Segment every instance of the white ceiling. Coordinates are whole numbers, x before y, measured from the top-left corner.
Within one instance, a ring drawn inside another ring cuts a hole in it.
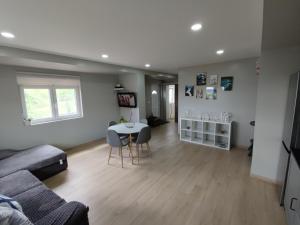
[[[20,48],[65,56],[69,56],[145,69],[144,64],[149,62],[152,66],[150,70],[172,73],[176,73],[182,67],[225,61],[242,58],[259,56],[261,48],[262,25],[263,15],[263,0],[84,0],[50,0],[46,1],[36,0],[0,0],[0,31],[10,31],[16,35],[16,39],[8,40],[0,37],[0,45]],[[204,26],[200,32],[194,33],[190,31],[190,26],[196,22],[200,22]],[[225,54],[221,56],[216,56],[215,51],[221,48],[225,49]],[[105,52],[111,57],[105,61],[100,57]]]

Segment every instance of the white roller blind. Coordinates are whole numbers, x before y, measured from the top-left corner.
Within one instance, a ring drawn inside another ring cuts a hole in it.
[[[70,76],[42,76],[18,75],[17,77],[17,81],[18,85],[23,86],[45,86],[49,85],[60,86],[70,86],[74,87],[75,86],[80,87],[80,77]]]

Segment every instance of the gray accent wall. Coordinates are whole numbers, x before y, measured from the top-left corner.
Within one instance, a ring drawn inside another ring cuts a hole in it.
[[[256,95],[257,87],[256,64],[256,58],[235,61],[201,66],[183,69],[179,73],[179,117],[184,115],[186,111],[191,110],[193,114],[199,114],[202,112],[231,112],[233,116],[232,143],[239,146],[245,147],[249,145],[249,140],[253,135],[253,129],[249,124],[249,122],[255,119]],[[185,85],[195,85],[196,89],[196,74],[200,72],[206,72],[210,75],[218,74],[219,76],[217,95],[217,100],[196,99],[196,97],[186,97],[184,93]],[[222,91],[220,87],[220,76],[233,76],[234,78],[232,91]]]
[[[273,50],[267,50],[263,51],[260,60],[261,68],[261,73],[259,77],[256,111],[256,117],[255,138],[251,172],[252,175],[266,178],[274,182],[282,182],[287,158],[281,143],[283,132],[284,121],[288,90],[289,80],[290,75],[300,70],[300,46],[297,47]]]
[[[106,136],[107,121],[119,119],[120,112],[113,89],[119,78],[114,75],[80,74],[81,80],[81,85],[83,109],[84,117],[80,119],[76,119],[32,126],[25,126],[23,122],[22,113],[21,101],[16,80],[16,67],[0,66],[0,149],[12,148],[20,149],[41,144],[51,144],[65,149],[74,146],[104,137]],[[50,71],[43,71],[48,73]]]

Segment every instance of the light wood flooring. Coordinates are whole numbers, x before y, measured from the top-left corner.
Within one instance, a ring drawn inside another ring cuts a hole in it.
[[[229,152],[207,148],[196,145],[180,142],[176,130],[174,122],[166,125],[153,129],[150,145],[152,150],[152,157],[141,158],[140,165],[132,166],[126,150],[124,161],[124,169],[121,168],[121,163],[114,150],[115,158],[111,158],[111,163],[107,166],[107,159],[109,147],[102,141],[72,149],[68,153],[69,169],[47,180],[46,185],[68,201],[75,200],[83,202],[90,207],[89,217],[91,225],[285,225],[283,209],[279,207],[279,191],[277,186],[249,177],[250,163],[245,150],[233,149]]]

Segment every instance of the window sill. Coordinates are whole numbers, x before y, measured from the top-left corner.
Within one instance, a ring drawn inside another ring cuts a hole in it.
[[[83,115],[78,115],[76,116],[68,117],[56,119],[44,121],[35,121],[34,123],[34,121],[30,123],[25,121],[24,124],[26,126],[33,126],[46,124],[60,122],[71,120],[79,119],[83,118]]]

